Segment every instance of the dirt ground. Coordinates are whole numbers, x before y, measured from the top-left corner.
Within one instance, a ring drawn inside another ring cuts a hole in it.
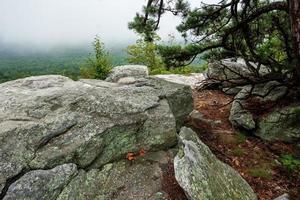
[[[300,172],[291,171],[285,168],[280,162],[280,158],[283,154],[300,155],[300,150],[295,145],[278,142],[268,143],[261,140],[253,135],[239,132],[232,127],[228,119],[233,96],[226,95],[220,91],[212,90],[207,90],[194,93],[194,101],[195,109],[202,113],[205,119],[210,119],[217,123],[206,123],[195,118],[190,118],[188,124],[196,131],[203,142],[206,143],[219,159],[228,164],[238,171],[242,176],[250,185],[258,195],[260,200],[271,200],[285,193],[289,193],[291,199],[300,200]]]

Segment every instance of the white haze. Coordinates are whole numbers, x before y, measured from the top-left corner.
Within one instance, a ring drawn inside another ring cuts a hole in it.
[[[93,39],[98,34],[104,42],[109,46],[118,45],[124,45],[133,42],[139,37],[126,27],[128,22],[132,20],[136,12],[140,12],[142,7],[146,2],[146,0],[0,0],[0,45],[17,46],[27,49],[31,49],[35,48],[42,49],[50,48],[60,46],[73,46],[88,45]],[[167,39],[169,34],[179,37],[174,27],[178,24],[179,19],[173,16],[169,15],[164,17],[159,32],[163,39]],[[190,0],[192,5],[200,4],[198,0]],[[205,2],[214,1],[216,0],[207,0]]]

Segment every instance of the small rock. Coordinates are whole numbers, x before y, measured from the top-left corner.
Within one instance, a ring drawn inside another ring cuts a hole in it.
[[[289,195],[285,193],[285,194],[282,195],[274,199],[275,200],[289,200]]]
[[[144,78],[148,76],[149,74],[149,72],[147,66],[139,65],[126,65],[122,66],[117,66],[113,68],[111,72],[106,79],[106,81],[111,82],[118,82],[119,80],[119,79],[127,77],[140,78]]]

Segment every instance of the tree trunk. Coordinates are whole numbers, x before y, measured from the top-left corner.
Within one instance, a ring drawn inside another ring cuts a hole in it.
[[[300,0],[288,0],[289,8],[289,16],[291,28],[292,39],[294,51],[295,59],[296,78],[297,83],[300,83]]]

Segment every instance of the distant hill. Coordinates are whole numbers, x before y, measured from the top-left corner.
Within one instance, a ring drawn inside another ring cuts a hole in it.
[[[29,76],[37,75],[54,74],[59,74],[67,76],[74,79],[78,78],[80,71],[80,67],[85,61],[89,55],[92,50],[88,48],[59,48],[50,50],[46,52],[42,52],[30,51],[28,52],[20,51],[4,48],[0,49],[0,83],[12,80]],[[125,54],[121,47],[114,47],[109,50],[112,56],[112,61],[114,65],[118,65],[125,64]]]

